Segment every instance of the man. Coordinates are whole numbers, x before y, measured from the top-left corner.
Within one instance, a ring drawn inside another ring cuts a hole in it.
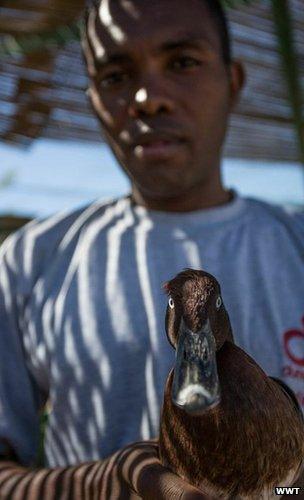
[[[165,298],[161,291],[162,283],[185,267],[203,268],[215,275],[222,285],[224,301],[230,314],[237,343],[253,356],[270,375],[286,379],[296,392],[301,392],[300,381],[282,372],[285,363],[304,359],[302,338],[283,333],[294,330],[303,312],[303,215],[289,216],[281,210],[253,200],[245,200],[223,188],[220,172],[221,153],[230,113],[237,101],[244,79],[242,66],[231,58],[225,18],[219,4],[212,0],[103,0],[87,13],[84,52],[90,78],[89,94],[108,143],[131,181],[131,196],[106,203],[95,203],[83,209],[29,225],[6,242],[1,253],[0,353],[1,387],[0,451],[5,459],[0,470],[0,491],[5,498],[14,492],[15,498],[94,498],[138,498],[208,498],[162,467],[158,462],[156,443],[139,441],[157,436],[159,414],[165,380],[173,362],[173,353],[164,335]],[[29,468],[35,460],[38,438],[38,413],[48,398],[50,413],[45,445],[47,469],[36,471],[22,468],[6,459],[13,453],[16,461]]]

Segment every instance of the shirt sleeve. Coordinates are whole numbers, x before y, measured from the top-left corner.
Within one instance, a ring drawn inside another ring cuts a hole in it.
[[[33,465],[37,457],[39,437],[39,411],[43,397],[28,368],[23,342],[20,316],[25,297],[21,290],[25,279],[23,275],[22,265],[23,259],[23,231],[21,230],[8,238],[0,248],[0,455],[6,455],[9,450],[15,454],[19,462],[23,465],[29,466]]]

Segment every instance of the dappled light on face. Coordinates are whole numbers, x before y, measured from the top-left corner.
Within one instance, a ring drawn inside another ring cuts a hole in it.
[[[122,98],[120,98],[117,100],[117,104],[120,106],[126,106],[126,99]]]
[[[89,88],[88,91],[94,107],[102,121],[105,126],[109,127],[113,127],[114,125],[114,120],[112,116],[109,112],[105,107],[99,97],[98,93],[93,90],[93,89]]]
[[[103,0],[100,5],[99,10],[99,19],[102,25],[107,28],[107,31],[116,42],[121,43],[125,41],[126,37],[123,31],[118,25],[114,23],[110,10],[109,0]]]
[[[104,57],[105,55],[105,49],[100,40],[96,32],[96,14],[95,10],[91,10],[88,20],[88,36],[94,51],[94,55],[96,59],[100,59]]]
[[[152,131],[151,127],[141,120],[138,119],[136,123],[139,131],[143,134],[148,133]],[[131,144],[132,141],[131,136],[128,130],[124,129],[119,135],[119,139],[124,143],[127,144]]]
[[[135,99],[135,101],[138,103],[142,103],[146,101],[148,97],[148,94],[146,89],[142,88],[136,92]]]
[[[144,157],[144,150],[143,146],[139,145],[135,147],[134,152],[136,157],[140,159]]]
[[[151,131],[152,130],[151,127],[147,125],[147,124],[140,120],[138,120],[137,123],[139,129],[142,134],[147,133]]]
[[[131,142],[131,138],[130,133],[126,130],[124,130],[120,133],[119,138],[122,142],[123,142],[127,144],[130,144]]]
[[[147,133],[152,131],[151,127],[141,120],[137,120],[137,124],[138,128],[142,134],[147,134]]]
[[[140,12],[136,8],[134,4],[135,3],[130,0],[122,0],[121,5],[124,10],[133,18],[137,20],[140,18]]]
[[[89,45],[87,37],[83,37],[81,42],[83,51],[85,55],[86,62],[87,64],[88,74],[92,77],[96,74],[96,70],[93,56],[90,44]]]

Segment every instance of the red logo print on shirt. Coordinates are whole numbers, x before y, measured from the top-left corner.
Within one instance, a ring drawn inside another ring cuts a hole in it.
[[[292,347],[292,340],[295,339],[301,340],[302,341],[304,346],[304,328],[303,330],[297,329],[293,329],[284,333],[284,348],[287,355],[291,361],[299,366],[304,367],[304,357],[299,357],[294,351]],[[304,326],[304,317],[302,317],[302,322]]]
[[[283,340],[284,350],[286,355],[289,359],[289,363],[282,367],[282,374],[284,378],[288,378],[293,379],[299,381],[304,381],[304,356],[295,350],[295,345],[299,345],[304,347],[304,327],[301,329],[292,329],[285,332],[283,336]],[[304,411],[304,392],[299,390],[295,392],[298,400]],[[302,318],[302,323],[304,326],[304,315]]]

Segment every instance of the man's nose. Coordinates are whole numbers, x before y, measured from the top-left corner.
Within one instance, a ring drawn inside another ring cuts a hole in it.
[[[129,115],[133,118],[139,118],[145,116],[151,116],[159,114],[164,114],[171,113],[174,108],[174,104],[171,98],[168,96],[167,91],[159,86],[153,85],[151,83],[140,86],[136,91],[133,98],[129,105]]]

